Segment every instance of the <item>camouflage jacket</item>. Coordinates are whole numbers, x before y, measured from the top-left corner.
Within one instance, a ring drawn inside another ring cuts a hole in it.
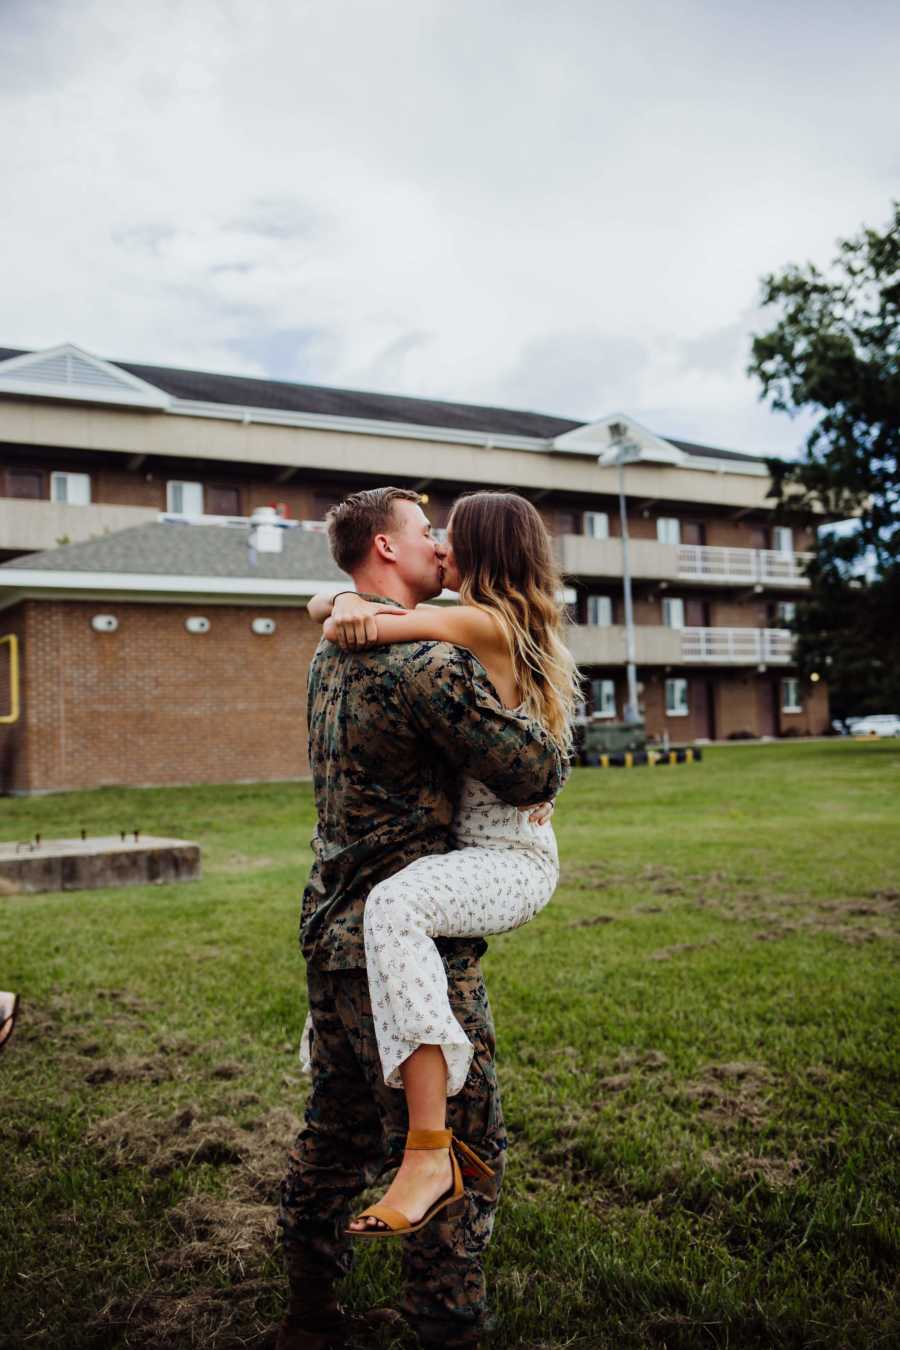
[[[468,650],[435,642],[395,644],[349,654],[323,638],[310,666],[308,694],[309,755],[319,819],[312,843],[314,861],[303,897],[300,940],[305,958],[321,970],[364,968],[363,909],[369,889],[422,855],[446,853],[453,846],[451,828],[460,775],[477,778],[508,803],[523,807],[554,797],[569,769],[555,742],[539,724],[502,707],[482,666]],[[442,943],[449,952],[468,939]]]

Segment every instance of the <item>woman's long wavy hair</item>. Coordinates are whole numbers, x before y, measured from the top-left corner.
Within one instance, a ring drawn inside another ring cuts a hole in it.
[[[460,602],[491,612],[505,634],[523,702],[528,713],[539,721],[567,752],[571,746],[573,713],[581,696],[578,670],[563,640],[562,578],[553,556],[550,538],[539,513],[529,501],[513,493],[485,491],[461,497],[454,505],[449,522],[453,550],[460,577]]]

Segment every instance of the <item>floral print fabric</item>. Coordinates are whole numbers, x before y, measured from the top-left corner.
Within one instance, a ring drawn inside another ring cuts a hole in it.
[[[402,1089],[399,1067],[420,1044],[441,1044],[448,1067],[448,1097],[460,1092],[465,1082],[474,1050],[449,1005],[445,967],[433,938],[479,936],[508,931],[529,922],[549,901],[559,878],[558,854],[552,825],[536,826],[527,819],[529,813],[503,803],[483,784],[467,777],[464,781],[454,829],[459,847],[450,853],[421,857],[371,890],[364,908],[365,953],[374,1024],[384,1079],[389,1086]],[[308,1063],[308,1037],[305,1031],[300,1060]]]

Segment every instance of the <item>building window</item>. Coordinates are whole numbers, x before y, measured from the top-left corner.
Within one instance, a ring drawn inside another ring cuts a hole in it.
[[[797,606],[795,602],[789,602],[783,601],[776,604],[776,619],[778,624],[783,625],[789,625],[795,620]]]
[[[232,517],[240,515],[239,489],[235,486],[209,485],[206,490],[206,509],[208,514]]]
[[[786,713],[802,713],[802,707],[800,698],[799,679],[794,677],[790,677],[781,680],[781,712]]]
[[[663,623],[665,627],[676,629],[683,629],[685,625],[685,610],[683,598],[667,597],[663,599],[662,606]]]
[[[671,545],[679,545],[681,541],[680,523],[677,518],[662,518],[657,518],[657,537],[659,542]]]
[[[334,493],[316,492],[313,498],[314,519],[318,521],[324,521],[329,511],[341,504],[344,499],[342,495]]]
[[[611,679],[593,679],[591,683],[591,690],[594,718],[615,718],[616,714],[615,681]]]
[[[591,595],[587,596],[587,625],[606,627],[612,625],[612,602],[610,596]]]
[[[773,537],[773,550],[781,554],[789,554],[793,553],[793,536],[791,528],[782,526],[775,526],[772,531]]]
[[[167,485],[167,509],[171,514],[194,515],[203,515],[203,484],[196,482],[170,481]]]
[[[85,473],[59,472],[52,472],[51,477],[51,502],[81,505],[91,504],[91,484],[90,475]]]
[[[39,471],[8,469],[6,473],[6,495],[12,498],[35,499],[40,500],[44,497],[43,476]]]
[[[684,678],[672,678],[665,681],[666,716],[687,716],[689,711],[688,700],[688,681]]]
[[[609,518],[606,512],[584,512],[583,517],[583,532],[585,536],[597,539],[609,539]]]

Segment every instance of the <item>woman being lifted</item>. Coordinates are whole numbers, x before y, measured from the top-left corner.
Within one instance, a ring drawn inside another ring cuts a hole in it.
[[[406,1093],[410,1132],[402,1164],[383,1199],[352,1221],[348,1232],[359,1237],[385,1237],[413,1232],[463,1196],[462,1178],[454,1150],[462,1151],[469,1166],[485,1166],[458,1141],[449,1149],[445,1100],[462,1089],[474,1050],[450,1007],[444,967],[433,938],[491,935],[524,925],[548,903],[558,881],[558,854],[551,823],[552,801],[523,812],[502,802],[479,781],[465,777],[454,821],[455,849],[447,854],[424,856],[370,890],[364,909],[365,951],[373,1017],[385,1083]],[[577,670],[562,638],[561,582],[544,524],[531,503],[513,493],[481,492],[458,499],[450,516],[443,585],[460,593],[460,605],[418,606],[409,612],[363,599],[352,593],[312,598],[310,616],[325,623],[324,636],[347,649],[431,639],[467,648],[480,661],[504,706],[540,721],[566,757],[571,746],[571,717],[579,694]]]

